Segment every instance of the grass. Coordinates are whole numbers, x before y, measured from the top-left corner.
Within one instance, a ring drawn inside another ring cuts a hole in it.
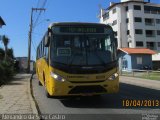
[[[150,73],[147,75],[142,76],[142,78],[154,80],[160,80],[160,73]]]
[[[155,80],[159,80],[160,82],[160,72],[158,73],[152,72],[146,73],[148,72],[136,72],[132,73],[134,72],[130,72],[126,73],[128,72],[123,72],[122,75],[125,76],[133,77],[145,79]]]

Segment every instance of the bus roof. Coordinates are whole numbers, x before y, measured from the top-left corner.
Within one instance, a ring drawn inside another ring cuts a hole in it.
[[[52,23],[49,25],[49,29],[50,28],[54,26],[79,26],[77,25],[82,26],[86,26],[90,25],[93,26],[91,25],[95,26],[108,27],[112,28],[110,27],[112,26],[108,25],[99,23],[94,23],[80,22],[55,22],[57,23]]]

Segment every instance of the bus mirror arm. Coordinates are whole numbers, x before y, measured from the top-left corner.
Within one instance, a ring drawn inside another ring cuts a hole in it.
[[[47,34],[47,36],[45,36],[45,42],[44,45],[45,43],[45,47],[49,47],[50,42],[50,38]]]

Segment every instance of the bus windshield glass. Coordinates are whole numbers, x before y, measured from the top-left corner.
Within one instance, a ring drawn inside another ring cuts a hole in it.
[[[53,64],[56,63],[64,64],[66,65],[73,66],[71,65],[84,66],[93,66],[98,65],[103,66],[116,60],[115,49],[115,42],[111,36],[112,35],[100,34],[102,35],[98,35],[92,34],[94,35],[88,34],[84,34],[86,35],[55,35],[51,43],[51,60]]]

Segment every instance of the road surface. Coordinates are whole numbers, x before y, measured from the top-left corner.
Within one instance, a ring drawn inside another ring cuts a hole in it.
[[[160,91],[158,90],[151,89],[137,86],[129,84],[124,83],[120,83],[120,92],[117,94],[107,95],[103,95],[99,97],[86,97],[66,98],[59,98],[55,97],[51,98],[47,98],[45,95],[45,91],[43,86],[38,86],[38,81],[36,75],[34,75],[33,78],[32,83],[34,96],[38,104],[41,113],[44,114],[61,114],[70,115],[66,117],[72,117],[68,120],[74,119],[72,120],[98,120],[113,119],[129,119],[131,118],[141,120],[145,115],[149,115],[152,117],[156,117],[160,112],[160,104],[159,106],[155,106],[151,105],[152,106],[146,106],[142,105],[141,107],[136,106],[136,107],[132,105],[128,107],[129,106],[123,106],[123,101],[126,100],[130,100],[128,101],[135,100],[140,100],[145,101],[145,100],[149,101],[150,100],[154,101],[156,100],[160,100]]]

